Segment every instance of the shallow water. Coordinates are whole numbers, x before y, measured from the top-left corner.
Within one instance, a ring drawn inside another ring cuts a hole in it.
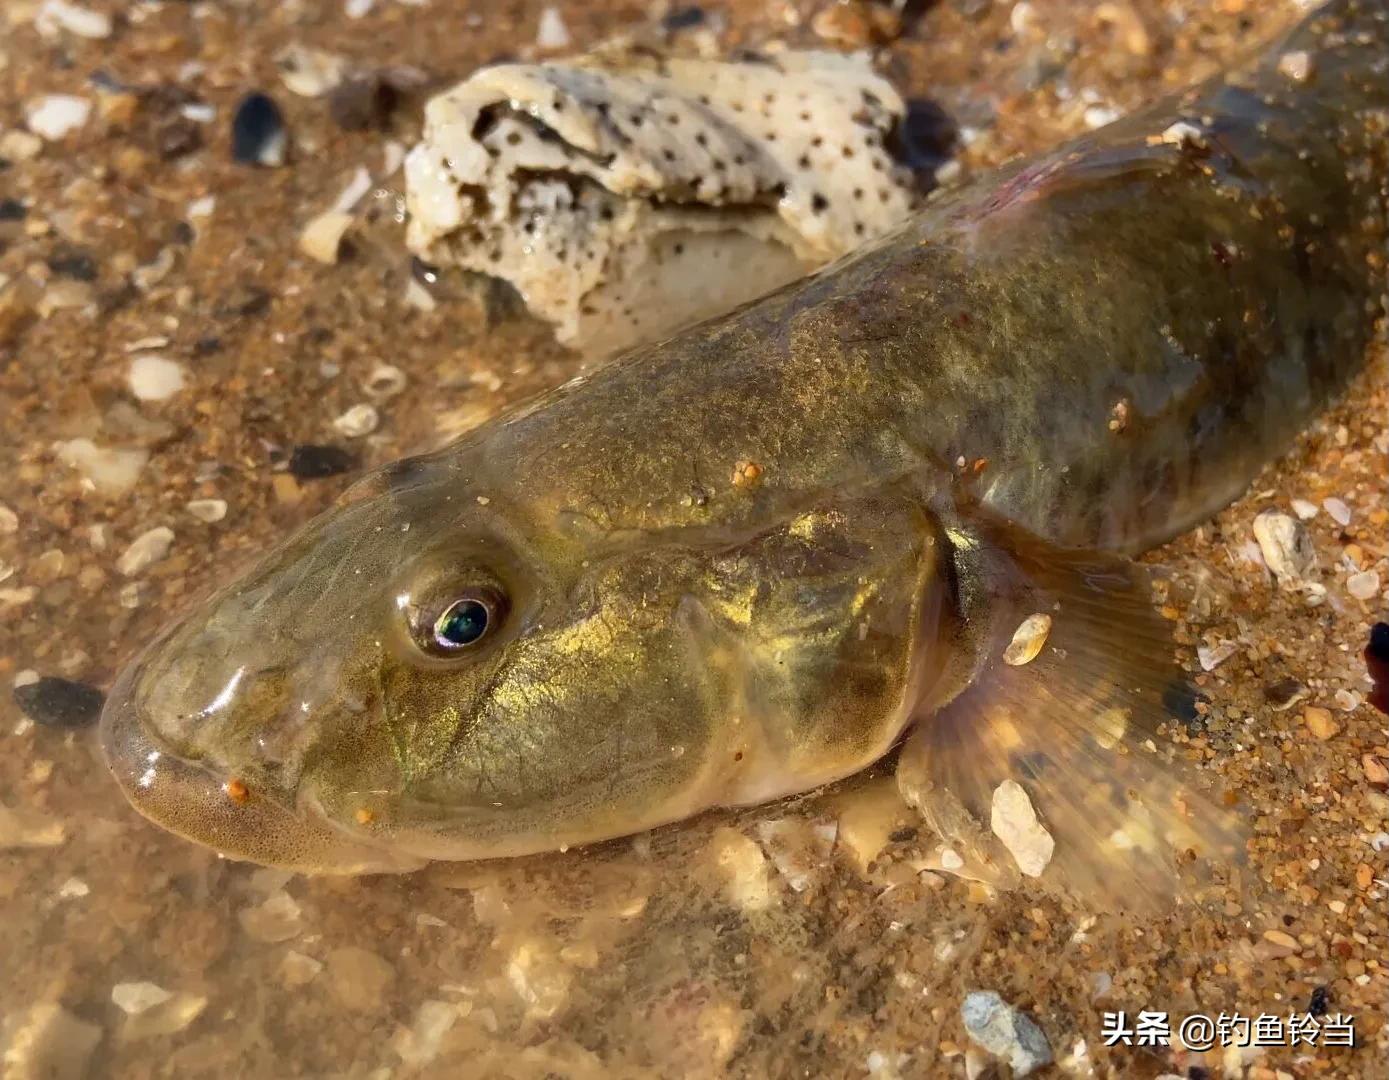
[[[1144,920],[1099,915],[1039,893],[1004,894],[934,871],[935,847],[897,798],[887,765],[825,793],[745,813],[717,815],[600,848],[498,864],[442,865],[403,878],[311,879],[228,862],[149,826],[124,804],[87,730],[63,731],[26,720],[7,689],[39,672],[102,686],[163,621],[331,500],[363,468],[431,444],[572,373],[576,362],[493,294],[445,283],[431,311],[406,300],[411,271],[400,242],[398,177],[380,176],[349,255],[327,267],[296,254],[295,235],[365,165],[377,178],[391,140],[407,146],[418,134],[418,101],[405,100],[384,131],[343,131],[325,101],[298,97],[282,86],[273,56],[291,41],[345,54],[357,69],[412,64],[447,80],[487,60],[532,49],[542,5],[528,2],[485,14],[380,0],[356,20],[336,4],[133,5],[106,40],[36,31],[32,5],[9,5],[0,47],[0,139],[38,95],[78,93],[94,105],[83,128],[0,170],[0,197],[24,205],[0,222],[0,275],[31,279],[38,307],[22,317],[0,301],[0,505],[0,577],[0,765],[0,951],[7,977],[0,991],[7,1076],[474,1076],[966,1075],[991,1060],[968,1043],[958,1012],[968,990],[992,989],[1037,1020],[1066,1074],[1144,1076],[1202,1066],[1235,1074],[1369,1076],[1383,1063],[1389,801],[1372,764],[1388,755],[1384,717],[1366,706],[1361,647],[1386,598],[1356,599],[1353,574],[1388,575],[1383,484],[1387,376],[1382,356],[1337,410],[1237,505],[1153,558],[1170,569],[1185,642],[1211,699],[1204,741],[1217,774],[1245,794],[1255,823],[1246,903]],[[906,34],[886,48],[885,71],[909,93],[935,100],[962,130],[966,169],[1040,147],[1218,68],[1294,16],[1293,6],[1220,1],[992,5],[959,0],[908,18]],[[1359,1049],[1302,1045],[1205,1054],[1102,1045],[1104,1011],[1303,1013],[1319,991],[1332,1011],[1355,1015]],[[817,5],[758,0],[704,7],[704,21],[682,31],[730,48],[776,40],[812,45]],[[1253,515],[1305,500],[1323,593],[1280,589],[1253,553]],[[238,98],[259,87],[281,102],[293,142],[286,167],[256,170],[229,160],[226,129]],[[638,3],[563,7],[575,47],[662,21]],[[97,490],[54,446],[77,438],[133,452],[127,490]],[[380,431],[349,440],[332,427],[384,362],[405,373],[404,392],[379,402]],[[177,360],[188,382],[165,402],[137,401],[126,381],[131,358],[149,352]],[[349,445],[358,464],[344,474],[295,481],[283,466],[294,445]],[[178,95],[99,92],[88,79],[99,70],[126,84],[181,86],[217,110],[210,123],[183,116]],[[175,533],[168,556],[126,576],[117,564],[132,540],[160,525]],[[225,499],[226,518],[205,523],[186,509],[193,499]],[[171,156],[175,136],[203,145]]]

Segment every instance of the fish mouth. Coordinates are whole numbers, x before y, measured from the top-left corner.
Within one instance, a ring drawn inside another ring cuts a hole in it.
[[[227,857],[306,873],[327,874],[401,873],[421,868],[424,859],[369,844],[323,817],[311,806],[296,806],[294,797],[229,780],[227,773],[170,748],[156,733],[158,727],[142,714],[137,691],[142,665],[132,664],[114,687],[100,718],[100,739],[107,765],[128,801],[147,819],[180,836],[210,848]]]

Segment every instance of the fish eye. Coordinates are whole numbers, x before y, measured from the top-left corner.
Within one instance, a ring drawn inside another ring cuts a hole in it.
[[[499,593],[490,589],[476,589],[455,597],[434,608],[436,614],[418,622],[415,635],[418,643],[426,652],[443,657],[455,656],[475,645],[497,629],[505,615],[505,598]]]

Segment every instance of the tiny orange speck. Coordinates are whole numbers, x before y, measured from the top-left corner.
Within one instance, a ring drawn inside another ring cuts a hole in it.
[[[375,815],[374,811],[367,807],[359,807],[355,813],[355,818],[358,824],[363,825],[369,824],[375,819]]]
[[[243,780],[237,778],[230,778],[225,785],[225,790],[228,797],[234,804],[241,805],[246,803],[250,795],[249,789]]]
[[[754,488],[760,483],[763,471],[760,465],[755,462],[747,460],[736,461],[733,471],[732,482],[735,487],[746,489]]]

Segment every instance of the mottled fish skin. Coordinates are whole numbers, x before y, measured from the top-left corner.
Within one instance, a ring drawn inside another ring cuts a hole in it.
[[[941,627],[988,619],[989,595],[963,605],[950,553],[988,546],[993,532],[970,531],[973,512],[1054,544],[1132,553],[1174,536],[1234,498],[1359,368],[1383,302],[1389,133],[1389,5],[1341,0],[1314,16],[1257,64],[963,188],[882,241],[751,306],[613,362],[425,457],[407,459],[365,480],[252,572],[166,634],[121,678],[102,719],[106,754],[136,807],[173,830],[243,858],[319,871],[402,869],[427,859],[519,854],[630,833],[719,805],[757,802],[845,776],[873,761],[967,680],[989,631],[946,633]],[[427,658],[413,643],[410,619],[478,586],[507,595],[507,615],[479,646],[452,660]],[[1281,56],[1305,51],[1313,75],[1301,82],[1280,71]]]

